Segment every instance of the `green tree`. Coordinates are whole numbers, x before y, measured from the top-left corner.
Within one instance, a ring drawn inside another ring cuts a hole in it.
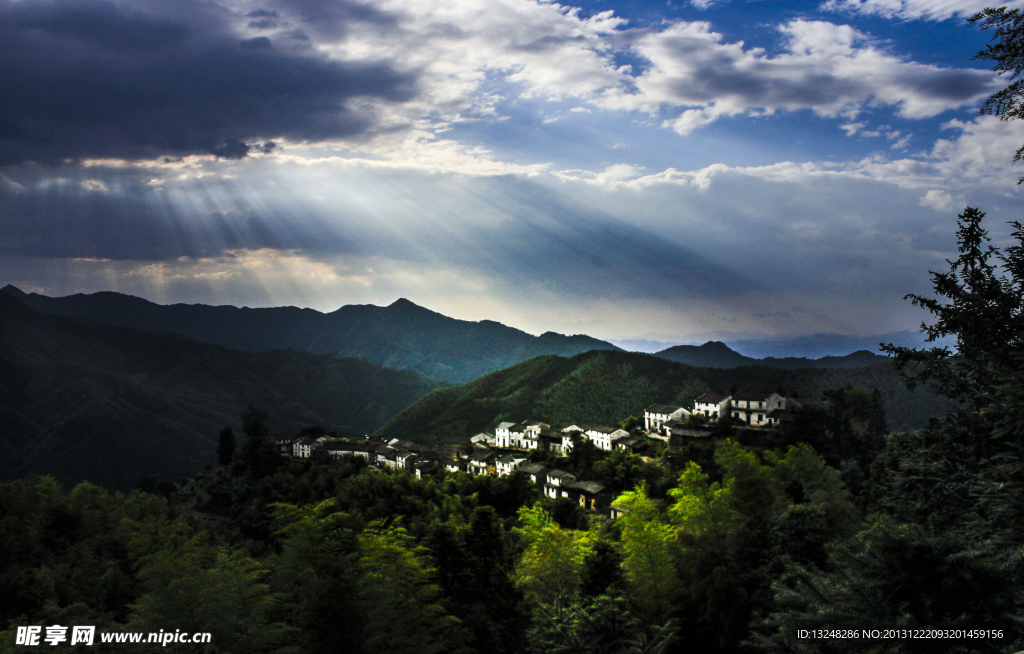
[[[243,431],[247,437],[242,449],[243,461],[252,475],[258,478],[272,474],[279,464],[281,459],[277,454],[274,444],[271,440],[268,424],[269,420],[269,412],[266,408],[250,405],[247,410],[242,416]]]
[[[472,634],[471,648],[479,652],[509,653],[522,651],[529,620],[529,611],[524,601],[523,592],[515,585],[513,553],[494,508],[480,505],[474,509],[468,525],[458,524],[453,521],[435,522],[423,542],[430,550],[437,572],[437,580],[443,592],[444,604],[465,626]]]
[[[463,647],[467,639],[458,619],[447,614],[439,603],[440,589],[432,580],[434,572],[426,558],[426,549],[415,545],[404,529],[373,523],[358,537],[359,552],[358,565],[361,573],[358,596],[362,606],[361,619],[364,636],[364,651],[400,654],[429,654],[457,651]]]
[[[564,529],[540,506],[530,508],[524,507],[519,510],[519,526],[514,531],[520,535],[527,545],[516,569],[516,574],[519,584],[533,601],[544,603],[552,603],[574,596],[578,589],[583,562],[593,546],[594,535],[588,531]]]
[[[613,506],[627,510],[619,519],[624,560],[623,564],[629,584],[631,598],[646,614],[657,620],[664,620],[669,614],[671,603],[678,588],[678,581],[675,571],[676,531],[667,521],[655,502],[647,495],[646,484],[642,482],[633,491],[625,492],[613,502]]]
[[[187,527],[180,521],[160,527],[158,541],[166,544],[140,557],[139,577],[145,592],[133,606],[129,629],[150,632],[180,630],[184,632],[208,632],[212,634],[211,647],[198,647],[192,644],[176,644],[153,646],[153,651],[213,651],[212,646],[222,650],[247,654],[272,651],[282,644],[289,630],[284,624],[270,621],[268,616],[276,600],[265,581],[268,572],[262,564],[239,552],[211,546],[202,534],[189,535]],[[153,540],[136,539],[134,547],[152,548]]]
[[[1003,251],[990,246],[981,211],[969,207],[958,218],[959,255],[948,272],[932,273],[934,297],[906,296],[932,314],[935,322],[921,326],[930,340],[953,336],[956,346],[919,349],[885,346],[894,354],[908,384],[932,383],[944,394],[961,402],[949,415],[916,432],[891,435],[872,468],[868,493],[869,527],[833,547],[827,566],[819,568],[793,562],[775,586],[775,609],[754,641],[762,650],[784,652],[799,647],[837,651],[862,651],[849,643],[797,641],[795,631],[826,624],[831,628],[957,628],[1003,629],[1000,641],[924,643],[909,639],[885,644],[884,651],[911,652],[1017,651],[1024,643],[1024,577],[1021,570],[1024,547],[1024,443],[1020,399],[1024,397],[1024,237],[1020,224],[1013,223],[1015,244]]]
[[[581,577],[580,591],[584,596],[596,597],[606,593],[611,588],[624,589],[625,583],[622,568],[623,557],[617,548],[612,544],[603,539],[596,541],[590,553],[585,557]]]
[[[274,588],[286,598],[283,609],[286,620],[299,628],[298,638],[302,651],[323,654],[338,652],[361,652],[363,636],[358,618],[361,607],[358,597],[358,570],[353,561],[356,555],[355,521],[348,514],[338,511],[334,499],[329,499],[314,505],[298,506],[287,504],[273,505],[278,535],[283,541],[283,551],[275,571]]]
[[[995,30],[991,41],[986,48],[975,55],[974,59],[990,60],[995,62],[993,69],[1001,75],[1008,73],[1011,84],[989,97],[981,108],[979,113],[998,116],[1003,121],[1024,117],[1024,80],[1017,79],[1024,70],[1024,16],[1019,9],[1000,8],[987,8],[967,19],[972,23],[980,23],[982,30]],[[1013,161],[1016,162],[1024,158],[1024,145],[1015,152]],[[1020,177],[1018,183],[1024,182],[1024,177]]]

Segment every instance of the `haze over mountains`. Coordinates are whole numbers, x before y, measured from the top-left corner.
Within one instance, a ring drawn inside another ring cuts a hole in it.
[[[652,333],[631,339],[606,339],[611,343],[627,351],[657,353],[679,345],[695,345],[717,341],[725,343],[730,349],[745,356],[757,359],[770,357],[783,358],[793,357],[814,359],[830,356],[843,356],[861,350],[878,353],[880,343],[891,343],[898,346],[913,347],[925,347],[933,345],[955,347],[955,341],[951,338],[940,339],[934,343],[926,343],[924,335],[917,331],[902,330],[863,336],[855,336],[832,333],[820,333],[794,336],[752,337],[748,334],[705,333],[682,338],[660,333]]]
[[[801,368],[841,368],[873,365],[887,361],[887,357],[874,354],[866,350],[862,350],[843,356],[825,356],[818,359],[811,359],[803,357],[768,358],[758,359],[740,354],[721,342],[711,341],[699,346],[687,345],[680,345],[655,353],[658,357],[695,366],[718,368],[731,368],[758,365],[776,368],[794,369]]]

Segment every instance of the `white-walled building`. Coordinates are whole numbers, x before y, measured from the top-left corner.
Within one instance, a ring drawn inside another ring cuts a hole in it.
[[[319,444],[314,439],[307,437],[303,437],[293,442],[292,447],[292,455],[298,458],[308,458],[311,456],[313,447]]]
[[[540,432],[544,429],[549,429],[550,425],[540,421],[530,420],[517,423],[502,422],[496,429],[495,438],[496,447],[509,449],[532,450],[538,449]]]
[[[623,429],[601,425],[583,425],[584,435],[599,449],[606,451],[612,451],[614,442],[622,438],[628,437],[629,433]]]
[[[682,407],[670,405],[655,404],[645,410],[644,415],[644,421],[645,431],[652,433],[660,433],[663,424],[672,420],[681,420],[690,415],[690,411]]]
[[[502,422],[497,426],[495,433],[495,445],[499,448],[510,448],[510,429],[516,426],[517,423],[511,422]]]
[[[511,474],[521,465],[529,460],[527,456],[515,454],[509,454],[495,458],[495,469],[497,476],[506,476]]]
[[[567,472],[555,469],[556,470],[548,470],[546,474],[546,480],[543,491],[546,496],[552,499],[558,499],[561,497],[568,497],[569,493],[565,487],[576,480],[575,475]]]
[[[771,393],[756,391],[744,391],[735,394],[732,399],[731,416],[753,426],[764,426],[769,424],[768,415],[773,411],[785,408],[785,399],[777,393]]]
[[[712,393],[706,393],[695,400],[695,404],[694,413],[703,415],[709,418],[720,418],[723,416],[728,416],[732,397],[727,395],[720,395]]]

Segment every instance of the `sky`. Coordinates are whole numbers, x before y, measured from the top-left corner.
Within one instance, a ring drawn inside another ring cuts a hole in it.
[[[917,327],[926,316],[902,297],[930,291],[929,270],[945,270],[956,255],[955,222],[965,206],[981,207],[996,245],[1006,245],[1022,199],[1013,153],[1024,143],[1024,124],[978,114],[986,97],[1008,85],[988,61],[972,59],[991,35],[964,20],[987,5],[979,0],[581,0],[564,3],[522,0],[0,0],[0,282],[49,295],[115,290],[162,302],[311,307],[326,312],[347,304],[388,304],[402,297],[455,318],[496,320],[530,332],[586,333],[603,338],[767,337],[829,332],[862,336]]]

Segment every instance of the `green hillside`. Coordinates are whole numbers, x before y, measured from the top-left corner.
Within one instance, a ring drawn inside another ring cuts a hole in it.
[[[452,442],[482,431],[490,431],[504,420],[540,419],[556,427],[583,422],[617,424],[629,416],[641,416],[644,409],[655,402],[690,406],[695,398],[707,391],[727,393],[734,384],[738,389],[782,391],[788,395],[814,396],[825,390],[850,385],[869,389],[878,388],[884,398],[890,429],[905,430],[923,426],[930,416],[944,415],[950,403],[923,388],[911,392],[904,387],[891,363],[855,368],[804,369],[788,370],[758,366],[727,369],[697,368],[644,354],[593,351],[569,359],[551,356],[538,357],[465,384],[434,391],[396,416],[377,432],[383,436],[419,439],[430,442]]]
[[[213,460],[217,434],[226,425],[238,426],[239,416],[251,402],[270,408],[273,431],[288,434],[313,423],[347,433],[371,433],[409,404],[444,384],[410,371],[395,371],[353,358],[286,351],[261,353],[241,352],[195,342],[176,335],[156,334],[106,325],[91,320],[44,315],[0,293],[0,447],[0,476],[10,478],[32,473],[48,474],[67,484],[86,480],[124,490],[141,476],[173,478],[194,473]]]

